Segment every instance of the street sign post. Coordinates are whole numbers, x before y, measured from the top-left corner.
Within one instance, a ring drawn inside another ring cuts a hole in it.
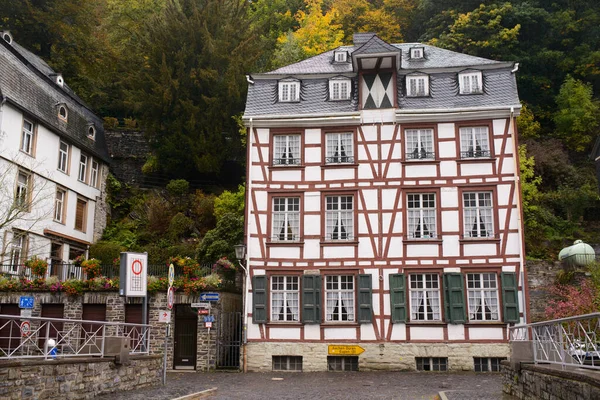
[[[204,318],[204,322],[208,322],[212,323],[216,321],[215,320],[214,316],[210,315],[202,317]]]
[[[365,349],[357,345],[328,345],[328,355],[359,355],[365,351]]]
[[[198,315],[209,315],[210,311],[209,309],[200,308],[199,310],[198,308]]]
[[[148,257],[146,253],[122,252],[120,260],[120,289],[119,293],[121,296],[132,297],[146,297],[147,291],[147,273]]]
[[[210,309],[211,307],[211,303],[209,302],[199,302],[197,303],[192,303],[191,306],[193,308],[203,308]]]
[[[159,323],[170,323],[171,317],[171,311],[161,311],[159,314]]]
[[[168,283],[169,287],[173,286],[174,280],[174,265],[171,263],[169,266],[168,279]]]
[[[167,292],[167,308],[170,310],[172,310],[174,303],[174,291],[173,287],[169,287],[168,291]]]
[[[202,302],[206,301],[213,302],[219,301],[220,295],[218,292],[208,292],[204,293],[200,293],[200,298],[198,299]]]
[[[31,331],[31,326],[29,321],[23,321],[20,326],[21,335],[24,337],[28,336]]]
[[[34,297],[26,296],[22,296],[20,297],[19,306],[20,308],[31,309],[34,307]]]

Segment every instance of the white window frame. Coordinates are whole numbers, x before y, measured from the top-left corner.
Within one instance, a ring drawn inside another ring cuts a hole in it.
[[[67,120],[68,122],[68,109],[65,104],[60,104],[58,108],[58,118],[66,122]],[[62,115],[62,110],[64,110],[64,115]]]
[[[354,135],[352,132],[335,132],[335,133],[326,133],[326,153],[325,164],[351,164],[355,163],[354,152],[354,145],[353,141]]]
[[[57,188],[56,191],[55,197],[54,220],[59,223],[64,224],[65,223],[64,218],[66,199],[67,194],[66,190],[61,188]]]
[[[437,198],[436,193],[407,193],[407,239],[433,239],[437,237]]]
[[[406,92],[408,97],[422,97],[429,96],[429,75],[412,75],[406,77]]]
[[[325,275],[325,282],[326,322],[355,322],[355,277],[352,275]]]
[[[23,253],[25,250],[26,234],[19,232],[13,231],[13,236],[11,241],[10,250],[10,264],[11,272],[18,272],[19,265],[21,264],[21,261],[25,259]]]
[[[23,119],[22,133],[20,146],[20,150],[25,153],[29,155],[33,155],[33,151],[35,135],[35,125],[30,121],[26,119]],[[29,129],[27,129],[27,125],[29,125]]]
[[[433,129],[405,129],[406,157],[407,160],[431,160],[435,159],[434,144],[434,134]]]
[[[90,186],[97,188],[98,183],[99,169],[99,164],[96,160],[92,158],[91,164],[90,177]]]
[[[325,215],[326,221],[325,241],[343,241],[354,240],[354,197],[351,195],[341,195],[339,196],[325,196],[325,205],[326,211]]]
[[[490,140],[489,135],[489,128],[486,126],[481,126],[477,127],[461,127],[460,130],[461,152],[461,159],[480,158],[490,158],[491,156]]]
[[[271,291],[270,295],[271,309],[271,322],[299,322],[300,302],[300,276],[270,276],[271,284]]]
[[[424,48],[422,47],[415,47],[410,49],[410,58],[413,59],[420,59],[424,58]]]
[[[463,236],[466,238],[483,238],[494,237],[493,196],[491,191],[484,191],[480,192],[463,192]]]
[[[411,321],[441,321],[441,308],[440,293],[439,274],[410,274],[409,277],[410,284],[409,288],[410,294]]]
[[[15,205],[20,209],[27,211],[29,211],[31,204],[32,174],[22,170],[18,170],[17,175],[15,194]],[[24,181],[20,179],[24,177]]]
[[[64,173],[68,173],[68,163],[69,159],[70,145],[67,143],[61,140],[59,143],[58,167],[56,168],[60,171]],[[67,148],[63,150],[63,145]]]
[[[469,317],[469,321],[500,321],[500,308],[497,277],[496,273],[468,273],[466,277],[467,281],[468,311]]]
[[[80,157],[78,173],[78,180],[81,182],[86,183],[87,175],[87,164],[89,160],[88,156],[82,153],[81,152]]]
[[[300,237],[300,197],[273,197],[272,226],[272,241],[299,241]]]
[[[329,79],[329,86],[330,100],[334,101],[338,101],[349,100],[350,98],[351,87],[351,83],[350,79]]]
[[[301,155],[300,146],[301,138],[299,134],[291,134],[287,135],[283,134],[278,134],[273,136],[273,166],[286,165],[301,165]]]
[[[96,132],[95,126],[91,125],[88,127],[88,130],[87,135],[89,139],[95,140]]]
[[[479,94],[483,92],[483,88],[482,75],[481,71],[472,71],[468,72],[464,72],[459,74],[459,84],[460,94]]]
[[[300,82],[296,81],[280,81],[278,85],[278,97],[280,102],[298,102],[299,100]]]
[[[339,63],[343,62],[347,62],[347,52],[345,51],[335,51],[334,54],[334,62],[339,62]]]

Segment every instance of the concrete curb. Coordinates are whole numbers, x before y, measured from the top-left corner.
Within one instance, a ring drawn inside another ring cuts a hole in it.
[[[217,387],[214,387],[209,389],[198,392],[180,397],[172,399],[173,400],[194,400],[203,398],[211,396],[217,391]]]
[[[438,392],[438,394],[441,400],[448,400],[448,398],[445,393],[444,391],[440,391],[442,392]]]

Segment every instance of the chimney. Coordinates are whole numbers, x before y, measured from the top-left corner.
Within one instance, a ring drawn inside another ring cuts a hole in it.
[[[354,33],[353,36],[353,43],[355,47],[359,47],[366,43],[367,42],[377,34],[370,32],[366,32],[364,33]]]

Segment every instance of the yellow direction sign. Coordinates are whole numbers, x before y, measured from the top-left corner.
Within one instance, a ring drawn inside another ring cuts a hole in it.
[[[366,350],[357,345],[328,345],[328,355],[359,355]]]

